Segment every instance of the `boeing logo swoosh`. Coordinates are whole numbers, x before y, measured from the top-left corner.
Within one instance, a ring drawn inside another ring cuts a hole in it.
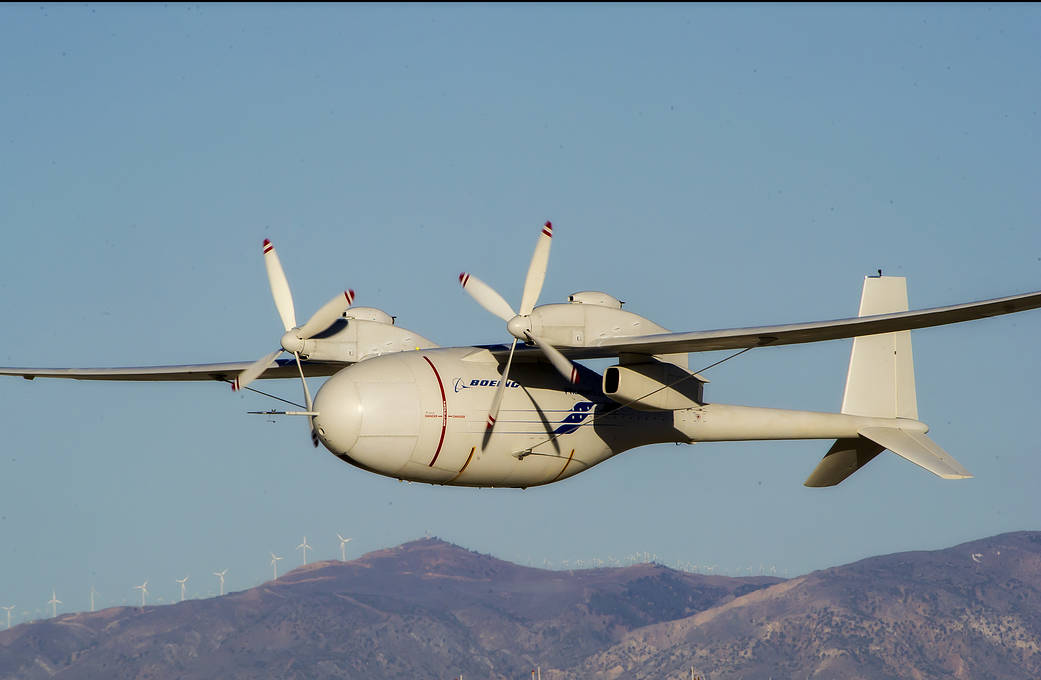
[[[570,413],[561,422],[560,426],[555,429],[552,434],[557,435],[564,435],[574,433],[590,414],[595,407],[595,402],[579,402],[574,405]]]

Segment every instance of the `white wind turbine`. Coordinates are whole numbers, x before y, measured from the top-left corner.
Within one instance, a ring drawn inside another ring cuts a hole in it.
[[[7,629],[10,629],[11,625],[11,611],[16,608],[15,604],[10,606],[6,606],[0,607],[6,611],[7,617]]]
[[[350,542],[353,538],[345,538],[337,533],[338,539],[340,540],[341,556],[341,561],[346,561],[346,544]]]
[[[306,537],[305,535],[303,541],[297,548],[302,550],[303,558],[303,564],[306,565],[307,563],[307,550],[313,550],[313,548],[307,544]]]
[[[225,570],[218,572],[214,572],[214,575],[218,577],[220,581],[220,595],[223,596],[224,592],[225,575],[229,569],[226,568]]]
[[[186,576],[182,579],[175,579],[175,582],[180,585],[180,600],[182,603],[185,599],[186,583],[190,576]]]
[[[133,589],[137,589],[141,591],[141,606],[144,607],[146,603],[146,597],[148,592],[147,587],[148,580],[145,580],[143,584],[138,586],[134,586]]]
[[[273,569],[273,580],[277,580],[278,576],[277,575],[277,561],[282,560],[284,557],[278,556],[271,552],[271,561],[270,563]]]
[[[52,605],[52,617],[56,617],[56,608],[57,604],[61,604],[63,602],[56,598],[56,594],[54,589],[52,587],[52,598],[46,603]]]
[[[93,585],[91,585],[90,592],[90,611],[93,612],[95,611],[95,599],[96,591]]]

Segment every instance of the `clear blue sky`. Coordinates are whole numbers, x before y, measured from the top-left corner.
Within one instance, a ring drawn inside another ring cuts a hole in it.
[[[935,306],[1041,289],[1041,9],[1038,5],[642,6],[346,6],[44,5],[0,5],[0,365],[101,366],[252,360],[276,347],[281,332],[259,252],[263,237],[276,241],[302,318],[344,287],[442,345],[502,341],[503,327],[458,288],[456,273],[472,270],[516,303],[540,223],[550,218],[557,229],[543,303],[582,289],[606,290],[667,328],[694,330],[854,316],[863,276],[877,270],[908,277],[912,307]],[[761,565],[794,575],[880,553],[944,547],[972,538],[1039,526],[1041,459],[1035,426],[1041,399],[1041,311],[914,333],[920,414],[936,439],[978,477],[947,483],[887,453],[835,490],[802,487],[828,442],[668,445],[634,450],[563,483],[525,491],[455,489],[406,484],[361,472],[310,446],[303,423],[245,415],[271,402],[215,384],[143,384],[0,380],[3,444],[0,462],[0,604],[16,604],[15,621],[43,615],[53,586],[67,611],[87,608],[91,584],[103,605],[137,601],[132,587],[147,578],[153,601],[177,597],[175,578],[190,574],[189,594],[215,591],[214,571],[226,568],[229,591],[252,586],[269,576],[269,551],[285,556],[283,570],[300,562],[294,548],[305,534],[319,559],[338,556],[337,532],[353,537],[352,556],[430,534],[514,561],[542,564],[651,553],[732,573]],[[711,401],[837,411],[850,347],[845,341],[752,352],[709,372]],[[300,386],[287,380],[263,385],[295,398]],[[692,355],[693,368],[719,358]]]

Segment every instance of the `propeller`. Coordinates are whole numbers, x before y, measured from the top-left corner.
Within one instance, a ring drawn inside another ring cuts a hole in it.
[[[536,304],[545,280],[552,237],[552,223],[547,221],[544,225],[536,245],[526,277],[519,311],[515,312],[502,296],[487,284],[466,272],[459,274],[460,284],[483,308],[506,322],[508,331],[514,338],[507,363],[493,399],[487,422],[488,430],[494,426],[502,400],[517,340],[534,343],[543,353],[564,379],[573,384],[578,382],[579,376],[577,369],[564,355],[546,341],[532,333],[530,315]]]
[[[243,389],[263,373],[283,351],[293,354],[302,381],[307,411],[312,411],[313,401],[301,367],[300,352],[304,342],[328,328],[347,311],[354,299],[354,290],[347,290],[335,296],[321,307],[302,326],[297,326],[294,304],[288,282],[273,244],[266,238],[263,243],[264,258],[270,286],[276,309],[282,321],[285,332],[280,340],[280,348],[261,358],[242,371],[232,384],[232,390]],[[313,418],[309,416],[313,444],[317,446],[317,436],[313,426]]]

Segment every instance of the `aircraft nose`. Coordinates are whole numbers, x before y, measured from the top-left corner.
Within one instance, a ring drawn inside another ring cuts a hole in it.
[[[343,455],[349,452],[355,445],[359,437],[363,410],[356,382],[348,375],[341,373],[331,377],[317,393],[314,402],[314,410],[320,414],[314,418],[315,428],[322,443],[334,454]]]

